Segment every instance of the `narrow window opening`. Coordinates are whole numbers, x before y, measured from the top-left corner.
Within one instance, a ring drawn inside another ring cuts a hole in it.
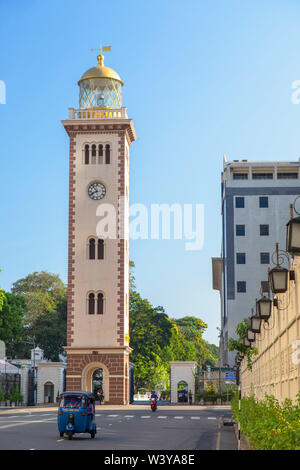
[[[85,164],[89,164],[89,145],[85,145]]]
[[[92,164],[95,164],[96,162],[96,145],[92,145]]]
[[[104,259],[104,240],[100,239],[98,241],[98,259]]]
[[[89,293],[88,304],[88,313],[90,314],[94,314],[95,312],[95,294],[91,293],[90,295]]]
[[[103,164],[103,145],[100,144],[98,148],[98,162],[99,164]]]
[[[107,144],[105,148],[105,162],[106,164],[110,164],[110,145]]]
[[[98,315],[103,315],[103,309],[104,305],[102,304],[104,304],[103,299],[103,294],[101,293],[98,294],[97,312]]]
[[[89,259],[95,259],[95,239],[90,239],[89,242]]]

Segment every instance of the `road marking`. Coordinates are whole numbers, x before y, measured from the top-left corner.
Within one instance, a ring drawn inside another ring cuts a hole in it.
[[[216,449],[217,451],[220,450],[220,438],[221,434],[222,433],[218,432],[217,439]]]
[[[133,415],[125,415],[124,418],[132,418],[135,416]]]
[[[196,420],[200,420],[200,417],[191,417],[191,419]]]
[[[150,416],[141,416],[142,419],[146,419],[150,418]]]
[[[218,418],[214,417],[209,417],[206,419],[215,420]]]
[[[120,415],[108,415],[108,417],[118,417]]]
[[[165,419],[168,417],[166,416],[159,416],[156,418],[161,419]]]
[[[181,416],[174,416],[174,419],[182,419],[185,417]]]
[[[23,422],[18,422],[6,425],[4,425],[0,426],[0,429],[4,429],[17,426],[27,425],[31,424],[47,422],[57,418],[47,418],[49,419],[42,420],[38,420]]]

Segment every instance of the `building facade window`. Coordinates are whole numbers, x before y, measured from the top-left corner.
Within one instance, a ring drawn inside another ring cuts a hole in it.
[[[85,164],[89,164],[89,145],[85,145]]]
[[[268,281],[261,281],[261,289],[262,293],[269,293],[270,289],[270,286]]]
[[[262,208],[268,208],[268,197],[266,196],[262,196],[260,197],[259,198],[259,207]]]
[[[99,315],[103,315],[104,311],[104,297],[102,293],[99,293],[97,297],[97,314]]]
[[[245,225],[236,225],[236,236],[245,236]]]
[[[262,173],[258,172],[258,173],[253,172],[252,175],[252,179],[258,180],[259,179],[273,179],[273,173]]]
[[[246,281],[237,281],[237,292],[240,293],[245,293],[246,291]]]
[[[246,173],[233,173],[233,179],[236,180],[247,180],[248,178],[248,174]]]
[[[235,200],[235,207],[238,208],[244,208],[245,206],[245,202],[244,197],[236,197]]]
[[[94,293],[90,293],[88,297],[88,314],[91,315],[95,313],[95,295]]]
[[[84,162],[86,165],[93,164],[110,164],[111,160],[111,145],[109,144],[104,145],[102,144],[85,144],[84,147]]]
[[[261,224],[260,227],[260,236],[269,236],[269,225],[267,224]]]
[[[246,254],[244,253],[236,253],[236,263],[239,264],[245,264],[246,262]]]
[[[263,264],[270,264],[270,254],[267,252],[261,252],[260,255],[260,263]]]
[[[88,259],[93,260],[97,259],[99,260],[103,260],[104,258],[104,239],[90,238],[88,240]]]
[[[285,173],[283,172],[278,172],[277,174],[277,178],[280,179],[298,179],[298,173],[289,172]]]
[[[95,259],[96,250],[96,246],[95,239],[91,238],[90,240],[89,238],[89,259]]]
[[[98,251],[97,255],[99,255],[96,257],[100,260],[103,260],[104,258],[104,240],[102,239],[98,239]]]
[[[88,294],[87,304],[87,311],[89,315],[94,315],[95,313],[99,315],[103,315],[104,313],[104,295],[102,292],[96,293],[92,292]]]
[[[110,164],[110,145],[107,144],[105,147],[105,162],[106,164]]]

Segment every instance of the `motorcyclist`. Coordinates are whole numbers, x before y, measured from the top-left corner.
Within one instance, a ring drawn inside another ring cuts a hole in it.
[[[150,401],[153,397],[157,403],[158,397],[155,391],[152,391],[152,393],[150,397]]]

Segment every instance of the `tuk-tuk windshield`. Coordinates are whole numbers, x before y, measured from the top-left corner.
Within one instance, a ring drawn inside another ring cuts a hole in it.
[[[81,395],[75,395],[71,394],[73,395],[64,395],[61,397],[60,406],[61,407],[75,409],[82,408],[86,408],[86,397]]]

